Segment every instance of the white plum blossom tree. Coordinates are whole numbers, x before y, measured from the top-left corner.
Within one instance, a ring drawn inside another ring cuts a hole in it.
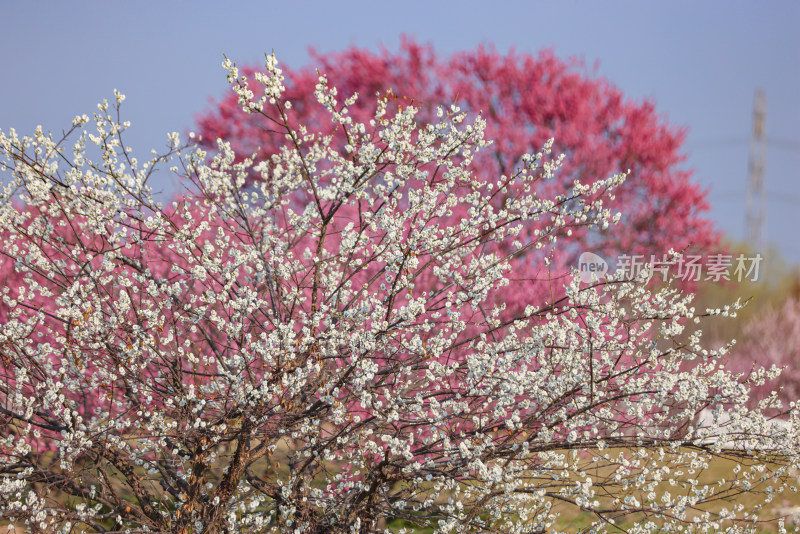
[[[228,59],[224,64],[244,109],[263,115],[285,139],[285,148],[267,161],[236,161],[224,138],[211,156],[171,134],[169,152],[140,162],[122,141],[128,124],[119,121],[121,93],[90,117],[80,115],[62,140],[38,130],[31,138],[0,131],[4,181],[0,199],[0,245],[3,279],[0,323],[0,517],[32,532],[393,532],[427,526],[437,532],[543,532],[555,529],[560,515],[585,514],[594,533],[623,527],[630,532],[754,532],[772,514],[771,502],[790,490],[800,453],[797,408],[784,410],[788,424],[775,425],[761,412],[780,403],[774,395],[748,410],[749,387],[776,376],[775,370],[736,375],[725,370],[725,352],[703,349],[692,300],[669,286],[655,292],[641,279],[608,278],[584,285],[576,274],[548,272],[547,266],[572,227],[587,225],[603,228],[615,219],[602,204],[624,174],[573,188],[554,198],[539,198],[533,185],[557,173],[560,159],[550,159],[547,146],[508,176],[474,176],[468,168],[473,155],[486,146],[481,118],[441,109],[437,124],[417,124],[412,104],[389,113],[383,99],[368,125],[351,121],[347,110],[358,95],[342,100],[321,75],[315,97],[350,141],[340,153],[327,138],[294,122],[275,57],[268,56],[265,73],[248,81]],[[147,179],[165,162],[183,177],[186,192],[164,206],[152,195]],[[549,294],[530,290],[531,265],[551,278]],[[700,425],[697,414],[707,409],[727,417]],[[520,231],[535,226],[534,241],[520,241]],[[263,180],[248,186],[254,171]],[[706,313],[735,313],[735,307]]]

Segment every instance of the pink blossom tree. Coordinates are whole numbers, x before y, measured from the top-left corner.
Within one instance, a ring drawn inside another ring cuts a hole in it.
[[[784,370],[777,383],[763,384],[753,389],[753,402],[770,394],[776,387],[780,387],[780,397],[786,407],[789,403],[800,399],[800,338],[800,299],[790,296],[782,305],[766,309],[755,316],[744,326],[741,343],[737,344],[732,352],[728,366],[733,370],[747,374],[755,367],[768,367],[775,366]]]
[[[669,249],[705,254],[719,245],[720,235],[705,214],[708,208],[704,191],[691,180],[691,172],[681,166],[685,158],[681,151],[686,132],[663,121],[651,102],[632,102],[605,79],[587,76],[580,61],[562,61],[549,50],[536,56],[512,52],[506,55],[484,47],[447,56],[438,55],[432,48],[404,38],[399,52],[351,48],[339,53],[313,54],[312,64],[297,70],[286,69],[287,97],[295,105],[290,119],[333,136],[336,147],[346,146],[345,131],[320,110],[312,98],[319,71],[324,72],[343,95],[359,94],[363,97],[348,110],[354,120],[368,123],[376,111],[373,95],[381,95],[390,114],[410,104],[420,109],[416,120],[427,122],[434,120],[437,107],[455,104],[472,116],[480,114],[486,122],[486,136],[495,142],[475,157],[471,167],[478,179],[489,180],[514,173],[523,155],[538,151],[548,139],[555,138],[554,153],[567,155],[561,171],[552,181],[535,184],[543,196],[555,196],[575,181],[591,183],[619,171],[631,170],[626,182],[604,201],[611,210],[622,212],[623,222],[609,231],[597,232],[585,227],[576,230],[561,247],[562,257],[553,259],[563,273],[565,264],[573,265],[579,251],[590,250],[608,258],[621,254],[661,257]],[[227,94],[208,112],[198,117],[198,132],[206,149],[214,149],[217,137],[226,139],[241,159],[254,153],[266,160],[284,145],[283,133],[263,116],[243,113],[235,95]],[[244,68],[250,76],[255,68]]]
[[[320,124],[300,125],[275,59],[269,56],[263,73],[247,79],[230,61],[225,62],[239,105],[283,133],[284,145],[270,157],[239,158],[225,139],[219,139],[215,156],[182,145],[173,133],[170,154],[139,162],[126,147],[118,106],[102,103],[90,131],[87,116],[76,117],[72,150],[39,129],[31,138],[0,132],[4,186],[0,192],[0,248],[6,280],[0,346],[0,515],[34,531],[157,532],[388,532],[401,521],[443,532],[543,532],[552,528],[560,506],[590,515],[598,532],[624,521],[642,532],[708,524],[707,530],[749,531],[769,503],[791,483],[790,469],[800,465],[799,410],[789,411],[789,430],[772,424],[761,412],[774,404],[769,398],[750,411],[748,381],[717,366],[724,351],[704,350],[699,332],[683,332],[698,316],[689,297],[668,286],[654,293],[644,279],[583,282],[575,274],[532,287],[527,277],[538,249],[555,259],[560,238],[613,224],[615,217],[604,200],[625,182],[622,174],[557,188],[561,159],[550,157],[550,143],[499,176],[476,175],[473,159],[491,147],[484,139],[487,121],[451,110],[426,123],[410,103],[389,112],[387,98],[379,99],[370,121],[355,120],[355,96],[339,94],[320,76],[314,88]],[[185,193],[166,207],[152,197],[147,181],[153,169],[168,160],[184,179]],[[698,424],[698,413],[708,408],[736,407],[726,423]],[[701,473],[721,457],[726,478],[709,482]],[[717,504],[744,494],[761,504],[751,509]],[[86,145],[100,148],[101,161],[91,161]],[[348,143],[328,136],[330,120]]]

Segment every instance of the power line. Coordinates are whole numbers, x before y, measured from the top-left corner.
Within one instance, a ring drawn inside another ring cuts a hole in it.
[[[745,145],[748,141],[746,138],[718,138],[716,139],[704,139],[697,141],[693,141],[688,143],[692,148],[697,149],[722,148],[729,147],[737,147]]]
[[[800,152],[800,141],[795,141],[787,139],[779,139],[767,137],[767,145],[771,148],[773,147],[787,150]]]
[[[738,138],[723,138],[703,139],[696,141],[689,142],[688,144],[694,150],[699,150],[721,148],[742,147],[750,141],[744,137]],[[766,137],[766,144],[768,149],[779,149],[797,152],[800,152],[800,141],[782,138]]]
[[[771,202],[795,203],[800,205],[800,195],[796,195],[789,193],[772,191],[766,193],[767,199]],[[713,197],[715,201],[740,200],[747,193],[743,191],[728,191],[716,193],[712,191],[709,197]]]

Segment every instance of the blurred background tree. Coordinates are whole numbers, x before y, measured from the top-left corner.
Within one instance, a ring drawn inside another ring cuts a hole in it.
[[[780,398],[786,403],[797,400],[800,389],[800,270],[798,266],[785,261],[777,248],[773,247],[762,252],[761,271],[756,280],[731,281],[723,283],[705,283],[698,286],[696,305],[697,309],[721,307],[737,299],[748,300],[748,305],[738,312],[736,319],[709,318],[704,327],[705,335],[718,346],[734,338],[738,341],[728,357],[727,368],[747,373],[755,365],[768,367],[773,364],[785,370],[776,383],[756,388],[753,398],[754,402],[777,386],[784,389]],[[757,254],[748,244],[740,242],[729,242],[729,249],[747,257],[753,257]]]

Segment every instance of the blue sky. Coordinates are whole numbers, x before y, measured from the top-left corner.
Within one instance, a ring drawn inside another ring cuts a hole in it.
[[[748,143],[752,122],[752,105],[755,89],[764,88],[767,100],[767,136],[776,142],[769,145],[766,166],[767,236],[789,260],[800,263],[800,241],[796,237],[800,213],[800,4],[786,1],[762,2],[529,2],[435,2],[429,1],[371,2],[213,2],[7,2],[0,9],[0,56],[3,65],[0,89],[0,128],[30,132],[38,124],[58,132],[67,126],[76,114],[92,111],[99,100],[111,97],[115,87],[127,95],[124,116],[133,123],[128,143],[142,153],[164,146],[166,132],[191,128],[196,114],[210,108],[209,97],[219,97],[226,89],[225,75],[220,66],[223,52],[238,63],[259,62],[273,48],[281,62],[298,66],[308,62],[308,47],[330,52],[351,45],[396,47],[402,33],[431,44],[444,54],[491,42],[500,50],[536,51],[551,46],[561,57],[580,56],[631,98],[650,98],[670,122],[690,128],[685,149],[697,182],[710,189],[711,218],[736,239],[743,236]]]

